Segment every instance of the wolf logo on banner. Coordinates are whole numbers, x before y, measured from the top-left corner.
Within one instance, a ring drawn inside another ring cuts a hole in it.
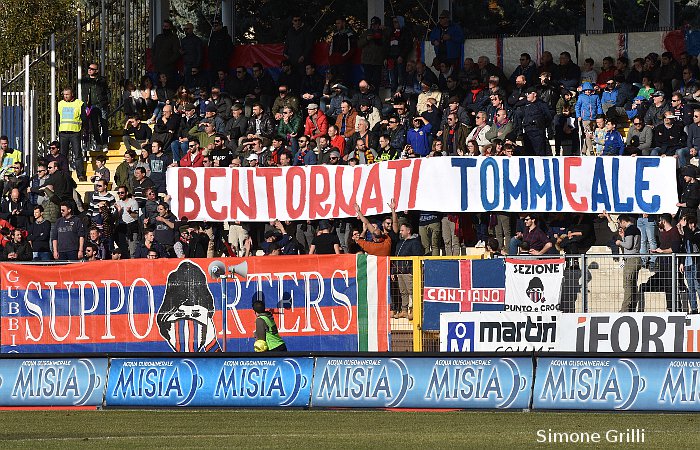
[[[424,315],[423,328],[430,330],[440,330],[440,313],[447,312],[494,311],[502,311],[505,299],[505,267],[502,259],[491,259],[489,260],[426,260],[424,266]]]
[[[528,260],[506,259],[506,277],[505,311],[530,312],[543,312],[556,311],[560,309],[560,299],[564,268],[565,263],[564,259]]]

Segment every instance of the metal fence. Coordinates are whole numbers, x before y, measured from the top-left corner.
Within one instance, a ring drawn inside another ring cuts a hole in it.
[[[698,274],[695,270],[696,262],[700,263],[700,255],[675,254],[637,255],[586,254],[582,255],[565,255],[566,262],[562,286],[560,306],[564,313],[599,312],[687,312],[698,307],[694,300],[698,295]],[[439,351],[439,331],[423,329],[423,264],[428,259],[475,259],[479,256],[457,257],[425,257],[391,258],[392,276],[390,292],[392,311],[400,311],[403,292],[397,276],[398,272],[410,272],[413,290],[411,294],[412,306],[412,318],[391,316],[392,351]],[[518,258],[561,258],[560,254],[544,257],[518,256]]]
[[[110,128],[120,127],[124,119],[118,110],[124,79],[138,79],[145,71],[147,50],[151,41],[151,16],[148,0],[87,0],[81,6],[74,23],[53,35],[44,43],[24,58],[22,62],[6,68],[0,75],[0,132],[9,136],[11,144],[22,150],[29,168],[33,168],[37,155],[45,154],[49,142],[57,138],[57,105],[62,87],[72,87],[80,97],[79,82],[88,63],[95,62],[99,64],[100,72],[107,80],[111,95]]]

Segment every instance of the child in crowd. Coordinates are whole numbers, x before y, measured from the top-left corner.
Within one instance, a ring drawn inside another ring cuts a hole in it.
[[[596,156],[601,155],[604,149],[605,145],[605,136],[606,132],[605,125],[605,120],[604,116],[597,116],[596,119],[596,124],[595,128],[592,133],[593,147]]]

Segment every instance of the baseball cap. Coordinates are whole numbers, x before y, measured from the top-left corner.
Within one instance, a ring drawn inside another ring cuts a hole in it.
[[[246,158],[248,161],[257,160],[258,160],[258,155],[255,153],[254,153],[250,155]]]
[[[659,90],[659,91],[654,92],[651,96],[654,97],[665,97],[665,96],[664,92]]]
[[[206,108],[206,112],[217,112],[217,107],[213,104],[209,103]]]
[[[329,157],[333,157],[340,158],[340,152],[338,151],[332,151],[329,153]]]
[[[318,225],[318,229],[321,230],[331,229],[331,225],[329,221],[327,220],[320,220]]]
[[[312,103],[311,103],[307,106],[307,110],[314,110],[318,109],[318,104]]]

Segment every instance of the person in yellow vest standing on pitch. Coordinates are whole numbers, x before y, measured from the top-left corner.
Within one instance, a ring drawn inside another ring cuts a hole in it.
[[[73,156],[72,160],[75,166],[79,181],[87,181],[84,164],[81,137],[82,124],[86,117],[86,109],[83,101],[75,98],[72,88],[65,88],[62,94],[64,99],[58,102],[60,153],[70,160],[69,151],[71,147]]]

